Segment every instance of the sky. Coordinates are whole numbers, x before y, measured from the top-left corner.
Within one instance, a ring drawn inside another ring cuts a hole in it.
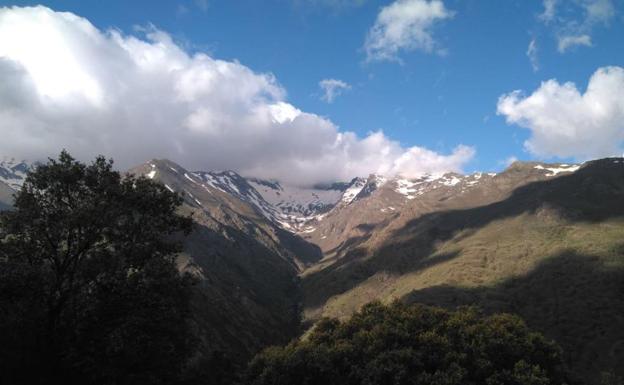
[[[574,162],[622,154],[624,145],[624,0],[307,0],[59,1],[0,1],[0,155],[29,159],[52,156],[63,148],[85,161],[100,153],[114,158],[122,169],[155,158],[168,158],[192,170],[231,169],[248,175],[302,185],[339,180],[376,173],[414,177],[425,173],[499,171],[515,160]]]

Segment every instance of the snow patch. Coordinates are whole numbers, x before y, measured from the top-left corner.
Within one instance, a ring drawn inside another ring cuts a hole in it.
[[[341,201],[349,205],[362,190],[364,187],[366,183],[365,181],[361,179],[357,179],[349,188],[347,188],[342,196]]]
[[[184,175],[184,177],[195,184],[197,184],[197,181],[196,181],[190,177],[186,172]]]
[[[462,180],[455,176],[446,176],[441,179],[441,183],[446,186],[450,186],[451,187],[456,185],[461,182],[461,181]]]
[[[25,161],[18,161],[14,158],[5,157],[0,160],[0,180],[16,190],[19,190],[22,186],[26,178],[28,173],[33,167],[33,166]]]
[[[545,167],[541,165],[538,165],[534,166],[535,169],[548,171],[551,174],[546,174],[547,177],[555,176],[560,173],[574,172],[578,170],[580,167],[580,165],[572,165],[562,164],[558,167],[552,168]]]

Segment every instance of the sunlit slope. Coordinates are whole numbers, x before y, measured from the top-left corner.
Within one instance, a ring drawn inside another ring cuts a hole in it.
[[[345,317],[373,299],[388,301],[398,299],[450,306],[476,304],[489,311],[510,311],[522,315],[530,324],[558,341],[567,352],[568,362],[576,373],[586,379],[598,377],[597,368],[621,370],[619,362],[624,362],[624,330],[621,326],[624,315],[624,164],[620,160],[607,159],[588,163],[574,173],[517,185],[511,179],[520,180],[529,167],[518,165],[507,177],[513,189],[507,193],[502,190],[476,192],[485,203],[480,206],[477,198],[453,197],[427,197],[429,209],[414,214],[411,218],[398,218],[365,239],[332,263],[304,275],[305,315],[310,321],[325,316]],[[501,199],[491,201],[497,193]]]

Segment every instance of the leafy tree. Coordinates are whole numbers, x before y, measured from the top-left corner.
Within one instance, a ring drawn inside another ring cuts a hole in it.
[[[189,323],[191,279],[176,271],[174,256],[181,246],[172,240],[191,229],[191,219],[176,214],[182,199],[164,187],[143,177],[124,176],[112,169],[112,162],[99,157],[88,166],[77,161],[64,151],[57,160],[51,159],[30,173],[16,196],[14,210],[2,213],[0,220],[0,384],[28,383],[169,384],[178,378],[194,347]]]
[[[398,302],[388,306],[377,303],[369,304],[345,322],[329,319],[321,320],[306,339],[293,341],[285,347],[269,348],[255,357],[248,368],[247,378],[250,384],[269,385],[304,384],[308,385],[349,384],[378,385],[392,384],[445,385],[457,384],[516,385],[533,385],[562,384],[565,379],[560,349],[539,334],[530,331],[520,318],[507,314],[483,316],[473,308],[464,308],[454,312],[422,305],[407,306]]]

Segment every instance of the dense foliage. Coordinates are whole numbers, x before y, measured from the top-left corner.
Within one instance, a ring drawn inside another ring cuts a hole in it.
[[[194,347],[188,321],[191,281],[176,271],[173,256],[180,246],[171,240],[178,234],[190,230],[191,220],[175,213],[182,201],[177,195],[148,179],[122,175],[112,169],[112,162],[99,157],[90,165],[82,164],[63,151],[58,159],[39,166],[30,174],[16,197],[14,210],[2,213],[0,220],[0,384],[72,383],[117,384],[169,384],[177,381]]]
[[[286,347],[269,348],[260,354],[251,362],[248,375],[249,383],[258,385],[315,384],[360,384],[367,385],[401,384],[514,385],[529,385],[562,384],[564,380],[562,361],[558,347],[538,333],[531,332],[519,317],[506,314],[482,316],[475,309],[467,308],[452,312],[438,308],[421,305],[410,306],[397,303],[387,306],[377,303],[368,304],[344,323],[330,318],[320,322],[306,339],[292,342]]]

